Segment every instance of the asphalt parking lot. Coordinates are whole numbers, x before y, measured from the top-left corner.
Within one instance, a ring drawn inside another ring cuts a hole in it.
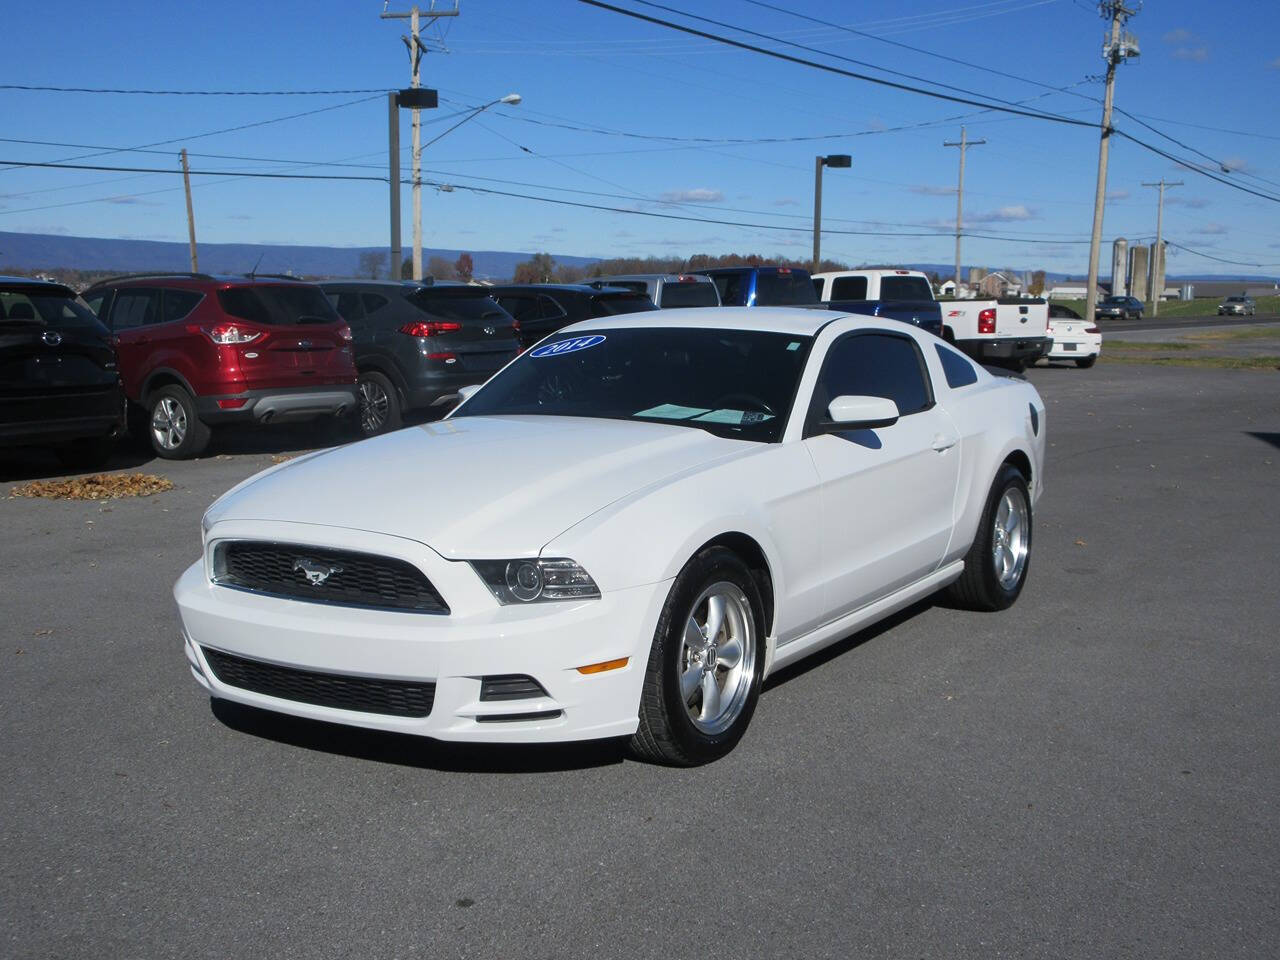
[[[1277,652],[1280,419],[1276,372],[1100,364],[1089,371],[1059,366],[1028,373],[1048,402],[1049,455],[1028,587],[1011,612],[983,615],[923,604],[772,679],[740,748],[710,767],[676,771],[627,761],[613,744],[550,750],[457,748],[211,707],[188,675],[169,588],[198,553],[200,512],[224,488],[307,443],[305,435],[273,433],[223,442],[200,462],[138,464],[175,481],[172,492],[106,504],[5,498],[12,484],[0,486],[1,713],[0,954],[13,957],[1053,957],[1272,957],[1280,940],[1280,656]],[[40,460],[9,468],[19,479],[41,474]],[[423,478],[424,493],[449,489],[444,476]]]

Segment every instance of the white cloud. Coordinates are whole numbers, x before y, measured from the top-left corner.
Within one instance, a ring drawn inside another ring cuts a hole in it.
[[[1222,159],[1222,165],[1228,168],[1228,172],[1249,173],[1255,172],[1255,170],[1241,155],[1229,155]]]
[[[1270,69],[1275,69],[1280,70],[1280,57],[1277,57],[1269,62],[1267,65]]]
[[[777,207],[790,207],[799,206],[799,201],[793,198],[782,198],[772,201],[771,205]]]
[[[1185,28],[1177,28],[1173,30],[1165,33],[1162,37],[1164,43],[1172,45],[1186,44],[1187,42],[1196,41],[1199,39],[1194,33]]]
[[[1166,196],[1166,205],[1180,206],[1184,206],[1191,209],[1201,209],[1209,205],[1209,201],[1198,197],[1186,197],[1175,194]]]
[[[966,221],[974,223],[993,223],[1025,221],[1037,219],[1038,215],[1035,211],[1022,204],[1001,207],[993,211],[982,212],[966,215]]]
[[[1106,199],[1109,201],[1117,201],[1124,200],[1130,197],[1130,191],[1126,190],[1117,190],[1106,193]]]
[[[954,196],[957,188],[945,186],[940,186],[924,184],[910,186],[911,192],[923,195],[934,196]]]
[[[1204,62],[1208,60],[1209,56],[1207,48],[1203,46],[1197,47],[1180,47],[1174,50],[1172,55],[1175,60],[1194,62]]]
[[[724,201],[724,195],[722,191],[708,188],[693,188],[689,189],[664,191],[660,196],[661,201],[665,203],[680,203],[684,202],[707,203],[719,203]]]
[[[1211,222],[1202,227],[1196,229],[1192,231],[1195,235],[1224,235],[1229,232],[1228,227],[1222,223]]]

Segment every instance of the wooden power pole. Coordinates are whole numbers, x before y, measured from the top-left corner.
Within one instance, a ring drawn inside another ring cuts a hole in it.
[[[985,144],[986,140],[968,140],[964,126],[962,126],[962,133],[960,141],[950,142],[944,142],[945,147],[958,147],[960,160],[957,196],[956,233],[955,252],[955,273],[954,280],[956,287],[955,295],[959,297],[959,289],[961,282],[961,250],[963,199],[966,153],[968,146]]]
[[[183,171],[189,238],[191,270],[194,274],[199,272],[196,240],[190,182],[187,151],[184,147],[180,153],[181,162]]]

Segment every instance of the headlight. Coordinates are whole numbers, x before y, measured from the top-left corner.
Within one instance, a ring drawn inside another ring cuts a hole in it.
[[[548,559],[527,559],[471,561],[473,567],[500,603],[505,605],[514,603],[599,598],[600,592],[597,585],[587,572],[575,561],[564,558]]]

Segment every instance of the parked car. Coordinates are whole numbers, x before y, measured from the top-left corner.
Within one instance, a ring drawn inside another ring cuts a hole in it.
[[[658,309],[646,294],[619,287],[596,288],[585,284],[507,284],[490,287],[489,291],[514,319],[521,348],[528,348],[549,334],[567,325],[591,318],[650,311]]]
[[[1077,367],[1088,368],[1094,365],[1101,353],[1102,335],[1098,325],[1086,323],[1074,310],[1059,304],[1049,304],[1049,332],[1053,342],[1047,358],[1051,360],[1073,360]]]
[[[1256,312],[1256,303],[1253,298],[1246,296],[1230,296],[1223,299],[1217,309],[1218,316],[1227,315],[1255,316]]]
[[[360,399],[360,430],[365,437],[399,428],[404,411],[432,407],[456,401],[460,387],[481,383],[520,352],[513,319],[482,286],[352,280],[323,282],[319,285],[337,311],[351,327]]]
[[[315,285],[282,279],[184,274],[158,274],[121,277],[97,283],[83,294],[87,304],[116,336],[121,375],[131,407],[131,430],[147,436],[156,454],[167,459],[198,457],[209,442],[212,426],[235,422],[263,423],[323,417],[341,420],[357,408],[351,332]]]
[[[96,466],[106,460],[125,425],[125,397],[109,332],[69,287],[54,282],[0,276],[0,447],[25,446],[50,447],[69,466]]]
[[[714,307],[720,305],[720,300],[713,281],[707,276],[695,274],[638,274],[595,278],[588,285],[598,289],[605,287],[622,288],[645,294],[658,307],[663,309],[689,307]]]
[[[489,379],[433,430],[406,430],[295,459],[252,478],[215,502],[203,516],[203,554],[175,584],[188,665],[209,696],[312,719],[457,741],[540,742],[627,736],[637,756],[675,765],[707,762],[732,750],[751,718],[765,676],[943,588],[961,605],[992,611],[1012,606],[1027,580],[1035,507],[1043,489],[1045,406],[1031,383],[990,374],[938,338],[897,322],[818,311],[751,308],[654,312],[591,320],[560,331]],[[446,508],[424,510],[424,479],[447,470]]]
[[[1105,298],[1098,303],[1095,308],[1095,320],[1106,318],[1127,320],[1132,319],[1141,319],[1144,311],[1144,303],[1133,296],[1112,295]]]
[[[723,306],[816,306],[819,302],[807,271],[799,268],[772,266],[713,268],[691,272],[711,277],[715,284]]]
[[[900,269],[876,269],[818,273],[811,276],[817,298],[831,309],[884,317],[912,324],[939,336],[943,335],[942,312],[934,296],[932,286],[927,276],[922,272]]]

